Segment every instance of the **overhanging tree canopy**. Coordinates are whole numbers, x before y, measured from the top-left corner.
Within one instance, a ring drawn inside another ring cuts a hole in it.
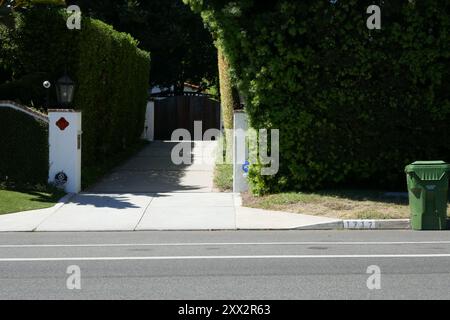
[[[194,13],[180,0],[149,0],[143,1],[131,0],[68,0],[67,3],[79,5],[83,13],[95,17],[112,25],[118,30],[132,34],[140,43],[140,47],[152,53],[151,84],[169,87],[173,85],[182,89],[185,81],[189,81],[200,84],[205,80],[209,83],[215,83],[217,78],[217,54],[210,33],[206,30],[200,17]]]
[[[240,87],[248,96],[247,112],[254,128],[280,128],[280,172],[275,176],[261,176],[258,170],[259,164],[254,164],[250,174],[254,192],[261,193],[285,190],[365,184],[371,187],[395,188],[404,185],[404,166],[414,160],[450,159],[450,147],[446,138],[450,132],[450,96],[448,86],[450,75],[450,2],[446,0],[396,1],[366,0],[327,1],[307,0],[277,0],[271,1],[247,0],[183,0],[201,15],[220,44],[228,58]],[[369,30],[366,25],[368,7],[373,4],[380,5],[382,14],[382,30]]]

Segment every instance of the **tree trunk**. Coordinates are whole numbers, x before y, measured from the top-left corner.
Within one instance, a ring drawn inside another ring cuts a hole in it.
[[[232,160],[232,148],[233,136],[232,131],[234,124],[233,125],[234,107],[239,105],[239,97],[237,89],[233,86],[231,76],[229,71],[230,67],[229,61],[220,48],[218,48],[218,65],[219,69],[220,91],[220,98],[221,102],[222,116],[224,124],[225,132],[226,158],[225,160],[228,162]]]

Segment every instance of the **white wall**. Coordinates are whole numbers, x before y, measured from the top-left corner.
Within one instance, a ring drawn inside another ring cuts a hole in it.
[[[142,135],[142,139],[144,139],[148,141],[154,141],[154,134],[155,124],[154,122],[155,118],[155,114],[154,105],[155,105],[154,101],[149,101],[147,104],[145,119],[144,130]]]
[[[247,144],[246,133],[248,129],[248,121],[246,113],[242,111],[235,111],[234,116],[233,155],[233,192],[237,193],[242,192],[248,191],[248,183],[247,178],[243,169],[244,164],[248,158],[248,149]]]
[[[54,183],[56,175],[61,172],[65,173],[68,178],[67,184],[63,187],[67,193],[77,193],[81,191],[81,174],[82,120],[82,116],[81,112],[76,112],[72,110],[49,110],[49,183]],[[63,117],[70,125],[62,131],[56,124]]]

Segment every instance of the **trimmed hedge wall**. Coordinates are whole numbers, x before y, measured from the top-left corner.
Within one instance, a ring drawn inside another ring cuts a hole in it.
[[[100,21],[82,16],[82,30],[70,30],[66,27],[67,13],[63,10],[48,6],[38,6],[15,15],[16,23],[15,29],[1,32],[5,36],[4,51],[10,56],[8,69],[13,71],[15,79],[19,79],[25,75],[44,73],[52,83],[50,107],[57,107],[55,85],[57,80],[67,71],[69,75],[76,83],[75,94],[73,105],[75,109],[83,111],[83,169],[101,167],[108,162],[109,157],[126,150],[138,142],[143,129],[149,81],[150,54],[139,49],[137,41],[127,34],[117,32],[110,26]],[[30,92],[36,90],[45,96],[45,91],[41,83],[30,86]],[[26,93],[17,95],[15,100],[27,100]],[[41,101],[43,97],[37,94],[34,99]]]
[[[48,127],[47,123],[37,120],[30,116],[21,112],[12,109],[0,108],[0,144],[1,148],[0,157],[0,182],[11,182],[15,184],[29,183],[30,184],[46,184],[48,177]]]
[[[310,189],[340,185],[380,187],[387,189],[404,186],[404,166],[412,161],[439,159],[450,161],[450,145],[448,141],[450,122],[450,2],[443,0],[399,1],[349,0],[343,1],[283,0],[264,2],[252,0],[222,1],[214,0],[183,0],[200,13],[223,48],[239,80],[240,87],[248,96],[247,110],[253,127],[280,129],[280,173],[272,177],[261,177],[255,165],[250,173],[254,193],[278,192],[284,190]],[[382,15],[382,30],[368,30],[366,9],[373,4],[380,4]]]
[[[144,127],[147,96],[149,81],[150,58],[148,53],[137,48],[137,41],[127,34],[115,32],[113,28],[98,20],[83,18],[83,30],[80,35],[78,51],[79,55],[79,60],[76,70],[77,85],[74,105],[83,111],[83,160],[86,165],[93,166],[99,161],[108,161],[108,156],[127,149],[139,140]]]

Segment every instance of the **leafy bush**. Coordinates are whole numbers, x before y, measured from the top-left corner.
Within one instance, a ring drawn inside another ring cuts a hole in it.
[[[32,74],[25,76],[20,79],[16,81],[8,82],[0,85],[0,100],[14,100],[19,103],[23,105],[41,106],[45,104],[45,93],[42,89],[42,83],[49,77],[44,73],[39,74]]]
[[[139,140],[144,124],[148,84],[150,59],[149,53],[138,49],[138,43],[129,35],[115,31],[111,26],[94,19],[83,17],[81,30],[69,30],[66,25],[67,12],[47,6],[38,6],[15,15],[16,21],[15,28],[1,31],[5,38],[3,51],[11,58],[3,60],[10,65],[5,68],[13,71],[15,79],[28,75],[45,73],[53,85],[51,92],[51,107],[59,107],[55,101],[55,82],[67,71],[76,84],[73,107],[83,112],[83,168],[94,169],[111,156],[132,146]],[[17,94],[14,100],[28,101],[28,93],[15,83],[6,84],[18,88],[16,92],[9,92],[9,96]],[[42,94],[47,95],[41,81],[40,87],[30,86]]]
[[[150,60],[149,54],[137,48],[137,42],[129,35],[117,32],[111,27],[98,20],[90,19],[84,19],[82,32],[79,41],[79,61],[76,67],[77,88],[74,105],[83,111],[83,158],[84,164],[91,166],[100,161],[108,160],[109,156],[129,148],[140,138],[144,125],[149,77]]]
[[[307,0],[303,1],[287,0],[264,2],[253,0],[223,1],[205,0],[185,0],[193,9],[201,14],[226,54],[241,88],[248,96],[247,110],[253,128],[280,128],[280,172],[275,176],[260,176],[257,164],[251,172],[251,182],[256,193],[274,192],[293,189],[309,189],[344,184],[391,188],[404,184],[403,166],[414,160],[450,159],[450,146],[447,142],[450,125],[450,93],[448,86],[450,67],[450,3],[444,0],[398,1],[349,0],[336,2]],[[366,8],[373,4],[380,5],[382,12],[382,30],[368,30]]]
[[[46,184],[48,176],[48,125],[29,116],[21,112],[12,109],[0,108],[0,144],[1,148],[0,157],[0,182],[4,182],[16,184]]]
[[[214,172],[214,186],[222,192],[232,191],[233,187],[233,165],[231,164],[216,164]]]
[[[43,6],[38,7],[14,14],[15,22],[15,26],[11,28],[0,28],[0,34],[3,39],[2,44],[2,53],[4,57],[2,62],[7,70],[11,70],[15,81],[30,74],[43,73],[49,76],[49,80],[53,83],[59,78],[66,68],[72,73],[72,66],[75,66],[78,60],[78,40],[80,32],[72,31],[68,30],[66,26],[67,15],[64,10]],[[40,89],[44,91],[41,85]]]

